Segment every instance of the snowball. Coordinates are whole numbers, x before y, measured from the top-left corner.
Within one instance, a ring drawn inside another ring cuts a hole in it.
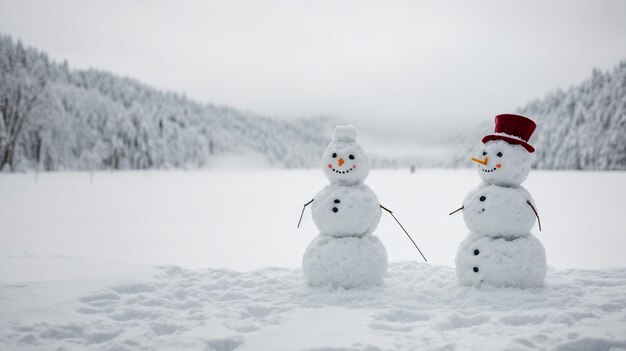
[[[354,142],[356,139],[358,133],[357,128],[353,125],[338,125],[335,129],[333,135],[333,140],[338,141]]]
[[[496,239],[479,235],[471,234],[460,244],[456,258],[456,274],[461,285],[479,285],[483,284],[500,287],[515,287],[524,288],[537,287],[543,284],[546,271],[546,257],[544,248],[534,235],[529,235],[511,240],[500,238]]]
[[[534,201],[528,191],[521,186],[513,188],[482,184],[468,193],[463,202],[463,217],[467,227],[472,232],[480,235],[493,236],[498,236],[510,238],[524,236],[529,233],[536,221],[536,217],[531,207],[526,201],[531,201],[534,206]]]
[[[322,166],[323,172],[332,184],[351,185],[362,183],[366,178],[370,169],[370,159],[363,149],[355,140],[357,132],[355,126],[337,126],[334,134],[334,138],[323,153],[322,158]]]
[[[336,238],[325,235],[318,235],[308,246],[303,257],[302,270],[305,277],[311,286],[325,286],[330,285],[334,287],[353,288],[363,287],[380,284],[388,265],[387,254],[385,248],[377,236],[353,237]]]
[[[345,186],[330,184],[317,193],[312,204],[312,216],[314,222],[321,233],[337,237],[348,236],[362,236],[372,233],[376,228],[380,220],[381,214],[380,202],[375,194],[367,185],[363,184],[352,186]]]
[[[475,159],[486,161],[486,164],[476,163],[480,177],[484,181],[489,184],[504,186],[519,186],[527,177],[530,171],[531,165],[531,155],[523,146],[519,145],[511,144],[503,140],[494,140],[485,143],[478,153]]]

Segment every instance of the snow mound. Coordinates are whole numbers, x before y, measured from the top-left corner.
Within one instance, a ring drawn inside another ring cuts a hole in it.
[[[353,125],[337,125],[333,133],[333,141],[354,142],[358,134],[357,128]]]
[[[414,262],[391,263],[382,286],[351,290],[308,287],[298,269],[271,268],[242,272],[220,269],[187,270],[179,267],[161,267],[157,276],[109,286],[51,306],[48,312],[29,309],[0,318],[0,350],[257,350],[352,349],[386,350],[391,349],[444,349],[519,350],[542,349],[571,350],[617,350],[626,348],[626,269],[548,271],[545,287],[540,289],[486,288],[458,287],[453,268]],[[25,298],[20,285],[1,283],[0,297]],[[26,284],[45,291],[46,284]]]

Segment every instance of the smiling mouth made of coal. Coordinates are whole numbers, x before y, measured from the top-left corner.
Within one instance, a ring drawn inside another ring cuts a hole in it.
[[[332,168],[332,171],[338,174],[344,174],[348,173],[354,169],[354,166],[353,168],[349,168],[349,169],[345,171],[341,171],[337,170],[334,168]]]
[[[480,168],[481,170],[482,171],[486,173],[490,173],[495,171],[498,169],[495,167],[492,169],[486,169]]]

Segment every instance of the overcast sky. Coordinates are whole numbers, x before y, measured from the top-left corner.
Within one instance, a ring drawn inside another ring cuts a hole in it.
[[[570,0],[548,1],[294,1],[170,1],[0,0],[0,31],[47,52],[55,59],[67,58],[71,66],[77,68],[93,67],[136,78],[158,88],[182,92],[199,101],[226,105],[282,118],[328,115],[355,123],[363,128],[412,140],[433,140],[493,118],[496,113],[508,112],[557,88],[566,88],[587,78],[594,66],[607,71],[626,57],[626,1]]]

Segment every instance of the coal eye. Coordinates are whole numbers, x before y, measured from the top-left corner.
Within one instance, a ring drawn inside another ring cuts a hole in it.
[[[486,199],[486,197],[484,196],[482,196],[478,199],[482,202],[484,202]]]
[[[487,155],[487,152],[485,151],[483,151],[482,155],[485,156]]]
[[[354,160],[355,159],[354,155],[349,155],[349,159]]]
[[[334,152],[332,155],[333,158],[336,158],[337,156],[336,152],[335,154]]]
[[[498,152],[497,155],[498,157],[502,157],[503,156],[502,152]]]

